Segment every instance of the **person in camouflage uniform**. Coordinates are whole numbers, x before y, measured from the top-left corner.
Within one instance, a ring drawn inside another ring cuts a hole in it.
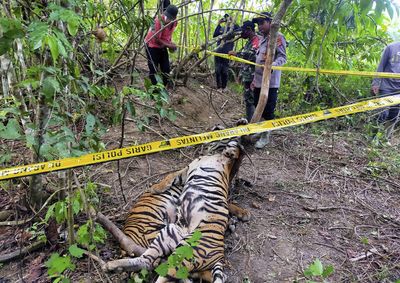
[[[238,53],[231,51],[228,53],[231,55],[237,56],[249,61],[254,62],[256,61],[256,54],[259,47],[260,40],[259,36],[255,32],[255,24],[251,21],[245,21],[240,29],[242,29],[241,38],[248,40],[242,50]],[[242,83],[244,87],[244,100],[246,108],[246,117],[248,121],[250,121],[255,111],[253,92],[250,86],[253,80],[255,70],[255,66],[250,64],[243,63],[239,74],[241,78]]]

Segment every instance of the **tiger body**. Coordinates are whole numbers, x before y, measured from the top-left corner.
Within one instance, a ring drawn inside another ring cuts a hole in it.
[[[129,270],[152,269],[158,265],[161,259],[172,253],[178,246],[186,244],[185,239],[189,239],[195,229],[203,233],[198,246],[193,247],[194,261],[183,262],[193,276],[199,276],[208,282],[223,282],[225,277],[222,271],[222,263],[224,256],[224,235],[227,228],[229,212],[244,220],[248,220],[249,216],[248,212],[237,206],[227,202],[230,183],[236,173],[242,159],[240,139],[233,139],[211,143],[207,151],[213,155],[199,157],[183,169],[167,176],[159,183],[152,186],[149,191],[143,194],[132,208],[124,225],[124,233],[138,245],[147,249],[140,257],[128,260],[128,264],[123,267]],[[112,270],[120,264],[121,259],[108,264],[104,269]],[[169,277],[175,277],[175,270],[169,270]],[[239,120],[238,124],[247,124],[247,120]],[[162,277],[156,282],[164,282]],[[136,256],[141,254],[131,255]]]
[[[126,269],[134,271],[144,268],[153,269],[159,264],[161,259],[171,254],[178,246],[186,244],[185,240],[191,237],[192,233],[197,230],[203,233],[198,245],[193,248],[194,261],[187,261],[183,263],[191,273],[211,271],[213,276],[206,281],[224,282],[225,276],[222,271],[222,263],[224,256],[224,235],[227,228],[229,215],[228,196],[230,182],[241,160],[241,147],[238,140],[231,140],[223,146],[222,152],[207,156],[200,157],[193,161],[184,169],[178,172],[162,184],[157,184],[150,192],[143,195],[132,209],[125,226],[124,232],[138,244],[148,249],[139,257],[129,260],[129,265]],[[105,269],[112,270],[114,265],[111,261]],[[175,270],[169,270],[169,277],[175,277]]]
[[[172,223],[176,221],[175,206],[181,195],[183,190],[184,176],[187,169],[184,169],[167,176],[163,181],[151,187],[149,191],[144,193],[135,204],[130,211],[124,226],[124,233],[128,236],[138,245],[147,249],[157,236],[161,229],[165,227],[166,223]]]

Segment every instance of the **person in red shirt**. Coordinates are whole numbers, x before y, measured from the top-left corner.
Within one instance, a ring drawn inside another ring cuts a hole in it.
[[[152,84],[157,84],[156,74],[158,70],[161,71],[163,83],[166,87],[169,81],[170,66],[168,50],[175,51],[177,48],[176,44],[172,42],[172,35],[177,25],[178,22],[170,23],[175,20],[178,13],[178,8],[173,5],[169,5],[162,14],[156,18],[154,24],[150,27],[145,39],[147,60],[148,58],[149,76]]]

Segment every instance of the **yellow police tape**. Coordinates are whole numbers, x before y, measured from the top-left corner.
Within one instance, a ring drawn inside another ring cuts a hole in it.
[[[373,99],[339,107],[278,119],[221,130],[193,135],[173,138],[168,140],[151,142],[149,143],[96,153],[88,154],[78,157],[74,157],[58,160],[9,168],[0,170],[0,180],[3,180],[55,171],[111,161],[158,152],[190,146],[224,139],[239,136],[247,135],[297,125],[305,124],[356,113],[380,108],[393,105],[400,104],[400,95]]]
[[[381,78],[385,78],[400,79],[400,74],[398,73],[377,72],[361,71],[336,70],[321,69],[311,68],[289,67],[279,66],[272,66],[273,71],[274,70],[291,71],[300,72],[315,73],[335,75],[350,75],[368,77]],[[247,64],[254,65],[259,67],[263,67],[265,65],[258,64],[248,60],[238,57],[231,55],[205,50],[204,51],[208,54],[219,57]],[[196,52],[201,52],[200,48],[193,48],[192,50]],[[188,47],[180,46],[186,48]]]

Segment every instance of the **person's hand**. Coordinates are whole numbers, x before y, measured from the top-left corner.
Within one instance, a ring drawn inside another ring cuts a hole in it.
[[[237,53],[234,51],[232,50],[228,52],[228,55],[236,56]]]
[[[177,46],[173,43],[171,43],[168,47],[171,52],[173,52],[177,50]]]
[[[372,86],[371,89],[372,94],[377,95],[379,92],[379,86]]]
[[[250,85],[250,89],[253,91],[255,89],[255,85],[254,80],[253,80]]]

